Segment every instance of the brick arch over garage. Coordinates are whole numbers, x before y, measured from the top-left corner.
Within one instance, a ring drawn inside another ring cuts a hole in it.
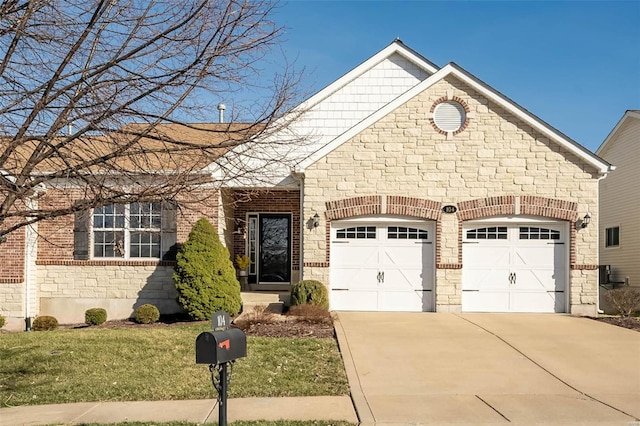
[[[578,218],[578,204],[574,202],[536,196],[516,196],[509,195],[470,200],[458,203],[458,209],[457,216],[459,220],[458,230],[459,256],[459,263],[462,264],[462,222],[496,216],[510,216],[517,215],[536,216],[566,221],[573,225]],[[575,243],[577,234],[575,226],[570,226],[570,269],[597,269],[597,265],[576,265]]]
[[[369,216],[390,215],[410,217],[421,219],[432,220],[436,222],[435,249],[436,263],[439,263],[440,256],[441,214],[442,203],[437,201],[411,197],[384,195],[370,195],[325,202],[326,209],[325,213],[326,221],[325,231],[326,245],[325,262],[321,264],[317,263],[305,263],[304,266],[329,266],[330,256],[330,238],[332,221],[352,218],[360,216]]]

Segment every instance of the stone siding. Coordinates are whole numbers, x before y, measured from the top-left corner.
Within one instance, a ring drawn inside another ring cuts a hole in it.
[[[440,203],[458,205],[476,200],[486,200],[495,197],[514,197],[508,209],[518,210],[521,204],[531,204],[528,214],[549,214],[535,200],[556,200],[549,202],[555,215],[563,215],[567,207],[563,202],[570,202],[569,214],[561,219],[570,221],[577,215],[591,214],[593,225],[572,233],[571,270],[590,270],[597,264],[597,171],[529,126],[454,78],[447,78],[421,93],[307,168],[305,172],[305,218],[317,211],[327,222],[332,217],[322,214],[332,202],[357,197],[384,197],[386,205],[390,197],[407,196]],[[441,227],[437,250],[439,268],[447,270],[437,272],[436,306],[459,306],[461,287],[461,220],[455,215],[444,215],[437,220]],[[464,102],[469,111],[466,129],[454,135],[445,135],[434,128],[429,111],[432,105],[446,96],[449,100],[456,97]],[[588,306],[581,310],[595,313],[595,296],[597,281],[590,271],[571,275],[570,287],[572,311],[574,305]],[[328,227],[323,222],[319,228],[304,231],[305,264],[326,262],[329,246]],[[325,265],[305,268],[304,277],[316,277],[328,284],[329,267]],[[496,216],[506,213],[496,209]],[[380,213],[389,214],[388,208]]]
[[[148,262],[144,265],[130,265],[124,262],[118,264],[89,266],[78,263],[63,265],[49,265],[39,268],[38,277],[41,304],[40,315],[55,315],[61,323],[84,323],[84,310],[93,307],[105,307],[109,319],[130,318],[136,306],[146,303],[157,305],[162,313],[173,313],[181,311],[175,300],[177,296],[172,276],[174,267],[158,263]]]

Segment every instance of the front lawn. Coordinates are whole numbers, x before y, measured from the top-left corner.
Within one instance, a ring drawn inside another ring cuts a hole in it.
[[[6,406],[96,401],[170,400],[215,398],[208,366],[195,364],[195,339],[199,333],[210,328],[209,324],[165,327],[109,329],[69,329],[46,332],[8,333],[0,335],[0,406]],[[349,391],[346,376],[335,340],[326,338],[272,338],[248,337],[248,357],[239,360],[233,367],[229,394],[229,398],[240,397],[346,395]]]

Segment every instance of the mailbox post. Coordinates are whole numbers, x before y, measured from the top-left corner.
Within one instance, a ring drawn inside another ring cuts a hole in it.
[[[228,372],[228,365],[233,363],[237,358],[246,357],[247,352],[246,335],[242,330],[235,328],[230,328],[230,319],[227,312],[215,312],[212,318],[212,331],[202,332],[196,339],[196,364],[209,364],[213,385],[218,394],[219,418],[218,425],[227,426],[227,397],[229,377]]]

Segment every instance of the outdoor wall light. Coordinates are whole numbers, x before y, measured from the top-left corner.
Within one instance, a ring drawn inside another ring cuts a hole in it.
[[[582,228],[586,228],[590,223],[591,217],[587,212],[581,221],[580,226]]]
[[[312,224],[313,228],[317,228],[319,225],[319,218],[320,218],[317,212],[316,212],[312,218]]]

